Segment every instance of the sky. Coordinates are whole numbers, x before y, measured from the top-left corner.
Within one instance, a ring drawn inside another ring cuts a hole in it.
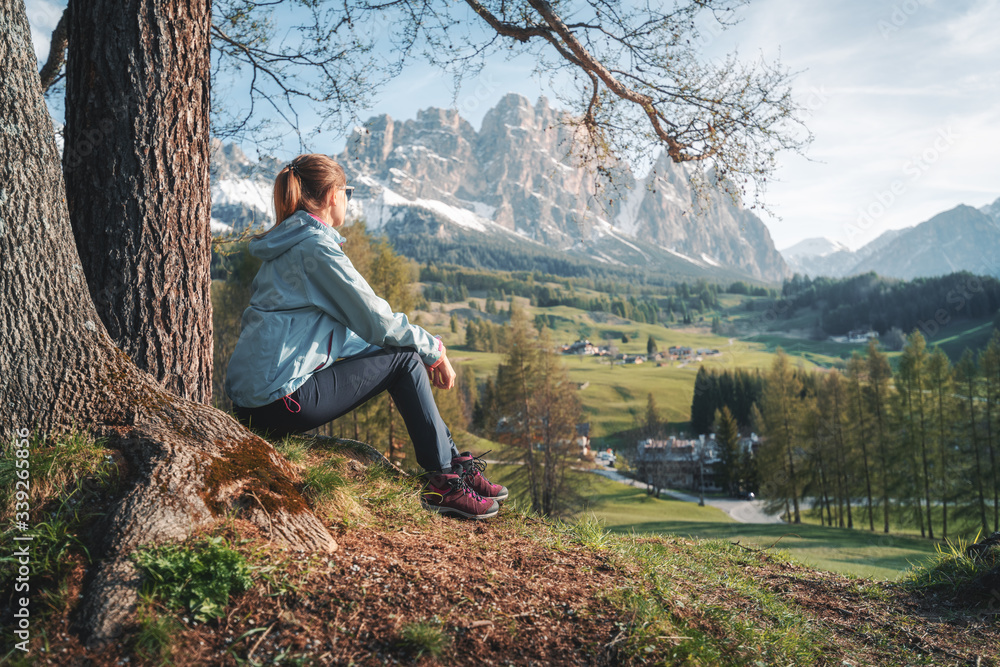
[[[795,74],[793,92],[807,111],[804,121],[815,137],[805,156],[784,154],[764,199],[774,215],[761,214],[779,250],[810,237],[825,236],[855,250],[886,231],[915,225],[962,203],[979,208],[1000,198],[1000,172],[996,155],[1000,143],[1000,0],[755,0],[738,11],[739,24],[725,31],[711,30],[703,41],[705,57],[715,59],[735,50],[744,58],[778,59]],[[540,94],[555,99],[548,82],[532,77],[533,61],[524,57],[493,62],[455,94],[451,77],[418,60],[384,88],[363,118],[384,113],[401,120],[415,117],[417,110],[429,107],[454,107],[478,129],[484,113],[510,91],[535,100]],[[37,55],[45,58],[49,36],[65,3],[58,0],[26,0]],[[329,137],[328,154],[340,152],[345,139]],[[293,157],[299,144],[289,139],[283,157]]]

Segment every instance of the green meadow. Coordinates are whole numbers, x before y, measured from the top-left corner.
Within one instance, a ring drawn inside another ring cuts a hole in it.
[[[700,364],[710,368],[769,368],[779,346],[804,368],[831,368],[865,346],[815,340],[771,331],[744,338],[713,335],[707,322],[681,327],[638,323],[601,313],[590,313],[568,307],[536,308],[519,299],[531,318],[544,313],[553,326],[549,334],[554,345],[566,344],[586,336],[596,345],[612,344],[623,354],[646,354],[647,340],[652,336],[661,352],[674,345],[719,350],[719,354],[685,362],[669,361],[611,365],[607,358],[588,356],[563,356],[571,380],[576,383],[595,449],[611,446],[621,451],[633,447],[633,442],[617,435],[634,429],[644,417],[648,395],[652,394],[662,418],[682,431],[689,420],[695,377]],[[720,510],[664,497],[657,499],[637,489],[584,472],[575,472],[574,484],[583,501],[577,518],[593,514],[610,533],[662,534],[724,540],[750,548],[783,551],[795,560],[819,569],[885,580],[896,580],[913,565],[927,561],[935,554],[936,544],[912,534],[905,526],[890,535],[822,526],[809,516],[802,525],[776,524],[739,524]],[[451,312],[469,308],[467,303],[438,305],[435,312],[420,314],[424,324],[441,332],[455,364],[469,366],[480,379],[493,374],[504,355],[465,350],[463,325],[454,334],[448,328]],[[991,332],[990,321],[944,327],[931,344],[940,344],[951,354],[961,346],[976,344]],[[502,446],[470,437],[470,447],[478,452],[493,448],[492,458],[502,458]],[[503,484],[511,469],[493,465],[490,475]],[[733,308],[740,301],[727,295],[722,307]],[[486,299],[473,297],[483,308]]]
[[[719,509],[669,498],[665,495],[658,499],[639,489],[587,472],[575,471],[575,486],[584,499],[576,519],[593,515],[608,532],[620,534],[663,534],[711,540],[723,540],[750,548],[783,552],[793,559],[814,568],[850,575],[885,580],[897,580],[912,566],[931,560],[936,552],[934,543],[918,537],[825,527],[813,524],[741,524]],[[490,478],[499,483],[508,484],[512,467],[493,465],[489,469]],[[524,490],[516,483],[511,486],[512,500],[524,496]]]

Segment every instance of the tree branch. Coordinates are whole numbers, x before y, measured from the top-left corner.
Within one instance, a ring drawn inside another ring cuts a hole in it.
[[[45,93],[59,78],[65,59],[65,54],[68,43],[68,8],[63,13],[51,37],[48,58],[39,75],[42,92]]]
[[[610,91],[621,98],[639,105],[648,118],[658,138],[666,144],[668,153],[676,163],[696,159],[705,159],[711,155],[702,153],[695,157],[682,152],[690,146],[680,142],[663,128],[663,123],[673,125],[658,113],[650,96],[631,89],[622,83],[598,60],[587,51],[555,11],[547,0],[528,0],[529,4],[538,12],[559,36],[581,65],[602,80]]]

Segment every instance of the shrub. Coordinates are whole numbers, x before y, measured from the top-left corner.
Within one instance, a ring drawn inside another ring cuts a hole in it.
[[[139,550],[133,558],[146,575],[144,592],[159,599],[170,608],[188,610],[196,620],[203,622],[222,615],[231,593],[243,592],[251,586],[250,569],[242,554],[229,548],[223,538],[215,537],[193,546],[173,544]]]

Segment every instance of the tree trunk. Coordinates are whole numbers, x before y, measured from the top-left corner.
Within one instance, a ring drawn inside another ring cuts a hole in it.
[[[0,335],[6,344],[0,347],[0,439],[10,440],[16,429],[26,428],[51,436],[77,427],[109,439],[107,447],[120,450],[126,463],[121,495],[113,502],[89,549],[96,563],[88,578],[76,622],[92,641],[113,637],[133,617],[140,577],[127,555],[141,544],[183,538],[214,523],[215,518],[233,512],[258,525],[275,541],[303,549],[336,549],[336,544],[325,527],[309,510],[293,483],[294,470],[268,443],[250,433],[225,413],[167,393],[151,375],[140,370],[113,344],[91,300],[71,230],[64,185],[50,117],[42,98],[23,0],[0,0],[0,113],[0,152],[7,157],[0,164]]]
[[[970,440],[975,462],[975,475],[978,497],[978,511],[981,529],[984,534],[989,532],[986,511],[983,477],[983,471],[980,450],[976,428],[975,393],[975,386],[974,379],[971,375],[967,380],[967,390],[970,436]]]
[[[872,492],[871,477],[868,453],[867,448],[867,441],[868,435],[864,420],[863,389],[857,381],[859,421],[861,434],[859,439],[862,450],[862,456],[865,479],[867,503],[868,514],[870,530],[874,533],[873,495]]]
[[[149,372],[176,395],[209,405],[212,391],[212,338],[210,200],[209,172],[210,0],[70,0],[70,39],[67,65],[64,169],[71,224],[92,300],[113,341],[141,369]]]

